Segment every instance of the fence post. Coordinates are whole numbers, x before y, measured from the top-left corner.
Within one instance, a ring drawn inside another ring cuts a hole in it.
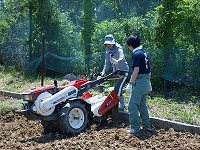
[[[42,56],[41,69],[41,86],[45,85],[44,84],[44,41],[45,43],[44,37],[45,33],[42,33]]]

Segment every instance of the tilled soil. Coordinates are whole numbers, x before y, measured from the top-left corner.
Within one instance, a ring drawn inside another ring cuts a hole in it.
[[[126,131],[130,128],[122,122],[117,121],[113,120],[109,121],[99,128],[92,127],[88,129],[84,132],[79,135],[71,137],[67,137],[61,133],[49,134],[42,134],[43,130],[41,124],[37,121],[31,121],[22,116],[11,113],[0,115],[0,149],[3,150],[27,150],[45,150],[68,149],[89,150],[93,149],[96,150],[101,149],[105,150],[107,149],[111,150],[116,149],[163,149],[163,150],[167,149],[182,150],[189,149],[195,150],[200,149],[200,135],[194,135],[189,133],[183,132],[177,132],[170,128],[167,132],[163,129],[156,129],[152,131],[146,131],[142,130],[138,133],[134,135],[131,135]]]

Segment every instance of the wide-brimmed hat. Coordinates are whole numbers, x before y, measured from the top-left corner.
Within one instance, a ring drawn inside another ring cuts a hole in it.
[[[115,40],[113,36],[113,35],[110,34],[106,36],[105,39],[104,45],[109,44],[116,44]]]

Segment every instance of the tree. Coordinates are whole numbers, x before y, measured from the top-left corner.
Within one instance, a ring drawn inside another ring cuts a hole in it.
[[[91,40],[93,32],[94,22],[94,15],[93,0],[84,0],[83,8],[84,12],[83,19],[83,24],[82,37],[84,48],[84,53],[86,56],[90,54],[91,54]],[[90,62],[90,58],[88,58],[88,60],[86,62],[86,69],[88,65],[89,67]]]
[[[182,83],[191,85],[195,85],[198,81],[196,81],[200,79],[199,58],[200,53],[199,48],[200,20],[199,16],[200,10],[199,8],[200,4],[198,0],[164,0],[163,4],[157,7],[158,15],[158,27],[156,30],[156,40],[158,48],[160,49],[163,57],[162,62],[163,60],[163,70],[162,75],[165,79],[182,84]]]
[[[0,35],[1,51],[2,57],[4,64],[8,65],[12,65],[16,67],[24,68],[25,61],[24,60],[25,55],[22,50],[24,42],[24,39],[26,39],[27,28],[27,24],[25,25],[23,24],[27,21],[26,20],[25,18],[27,9],[26,4],[21,1],[9,0],[5,0],[7,1],[1,1],[0,14],[1,14],[0,21]]]

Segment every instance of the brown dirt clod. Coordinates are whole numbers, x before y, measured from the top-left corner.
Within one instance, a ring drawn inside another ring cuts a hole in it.
[[[115,121],[114,119],[112,123],[108,122],[99,128],[92,128],[88,129],[84,132],[76,136],[72,137],[68,137],[63,134],[59,133],[44,135],[42,134],[43,130],[41,124],[37,121],[31,121],[22,116],[11,113],[0,115],[0,149],[3,150],[20,149],[24,150],[26,149],[30,150],[35,149],[39,149],[43,150],[45,149],[49,150],[54,149],[85,149],[83,150],[98,149],[178,149],[182,150],[187,149],[195,150],[200,149],[200,135],[194,135],[190,133],[182,132],[177,132],[171,127],[167,132],[163,129],[156,129],[153,131],[148,131],[142,130],[135,135],[131,135],[126,131],[130,128],[122,123],[124,122]]]

